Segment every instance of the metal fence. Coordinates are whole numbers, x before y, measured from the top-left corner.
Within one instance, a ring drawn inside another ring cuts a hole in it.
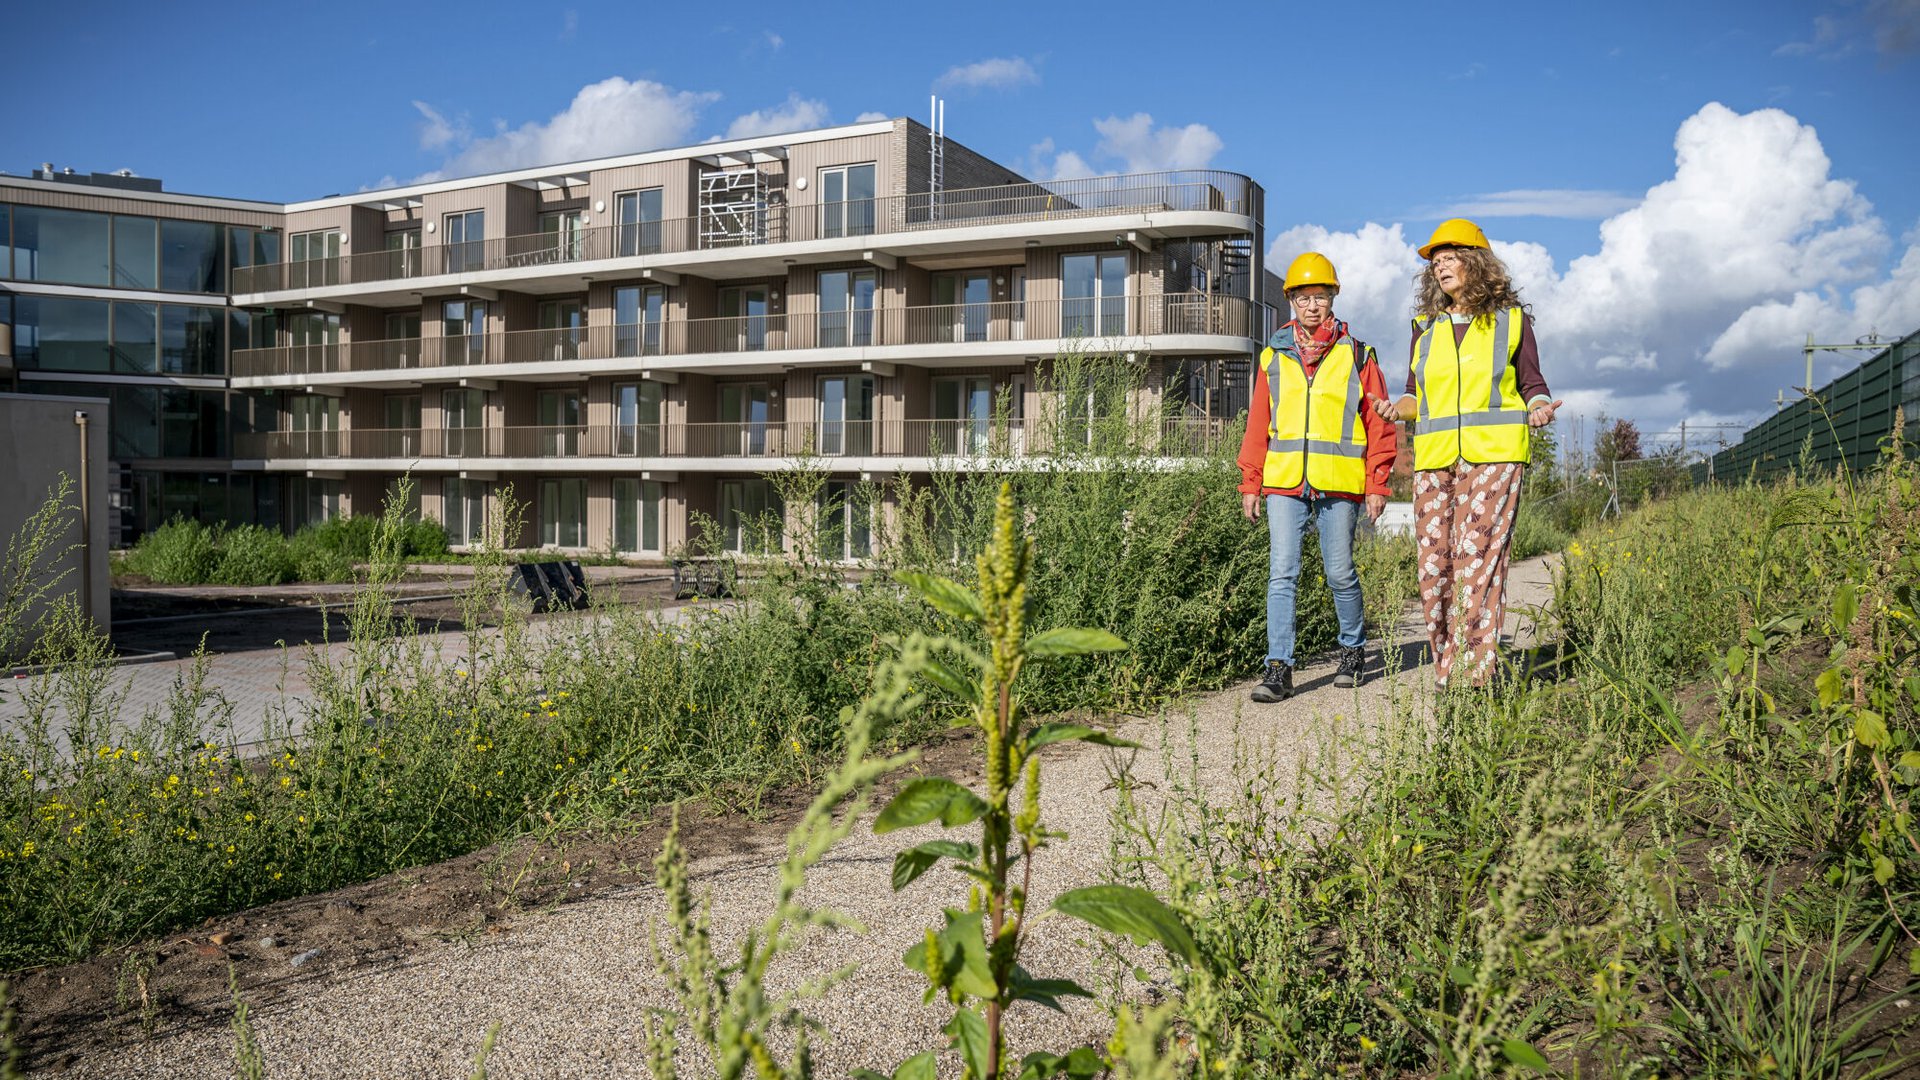
[[[1746,432],[1741,441],[1693,467],[1695,481],[1767,479],[1780,474],[1800,462],[1804,450],[1810,450],[1811,461],[1823,469],[1844,468],[1856,470],[1871,466],[1879,457],[1883,440],[1891,433],[1897,412],[1904,410],[1903,440],[1911,444],[1920,436],[1920,335],[1919,331],[1900,340],[1809,396],[1788,406]]]

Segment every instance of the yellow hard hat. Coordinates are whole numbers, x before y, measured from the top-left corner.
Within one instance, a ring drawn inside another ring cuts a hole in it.
[[[1339,284],[1335,268],[1328,258],[1318,252],[1307,252],[1295,258],[1289,266],[1284,279],[1284,291],[1290,292],[1296,288],[1311,285],[1323,285],[1338,290]]]
[[[1422,258],[1431,258],[1431,253],[1436,247],[1449,246],[1491,248],[1482,229],[1470,220],[1456,218],[1442,222],[1435,230],[1427,244],[1416,249]]]

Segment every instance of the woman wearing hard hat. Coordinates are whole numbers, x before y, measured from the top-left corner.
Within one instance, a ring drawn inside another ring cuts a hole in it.
[[[1508,268],[1492,251],[1482,229],[1468,220],[1444,221],[1418,253],[1429,262],[1416,281],[1418,296],[1406,393],[1397,404],[1373,403],[1379,416],[1414,420],[1414,500],[1421,600],[1434,661],[1436,685],[1444,688],[1457,671],[1475,686],[1484,684],[1493,671],[1502,622],[1510,540],[1522,478],[1530,456],[1530,430],[1550,423],[1562,402],[1553,398],[1541,374],[1531,316],[1515,290]]]
[[[1334,685],[1358,686],[1365,666],[1365,629],[1361,585],[1352,559],[1353,540],[1360,509],[1376,520],[1385,506],[1395,453],[1394,424],[1365,407],[1368,399],[1385,400],[1385,382],[1373,349],[1350,335],[1347,325],[1333,317],[1332,302],[1340,287],[1331,261],[1311,251],[1292,261],[1283,285],[1295,317],[1271,336],[1255,377],[1246,431],[1239,455],[1243,514],[1257,521],[1264,503],[1270,531],[1270,575],[1267,604],[1269,649],[1261,683],[1251,693],[1256,702],[1273,703],[1291,696],[1295,641],[1295,599],[1303,535],[1310,525],[1318,530],[1323,567],[1333,595],[1339,630],[1340,655]]]

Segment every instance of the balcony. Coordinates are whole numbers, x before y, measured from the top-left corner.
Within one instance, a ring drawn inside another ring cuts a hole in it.
[[[601,325],[577,329],[513,331],[499,334],[400,339],[234,351],[231,370],[234,378],[328,375],[501,365],[909,346],[962,346],[972,343],[1059,343],[1079,342],[1096,352],[1112,339],[1174,335],[1231,337],[1236,352],[1260,329],[1261,307],[1246,299],[1191,293],[1145,296],[1002,302]]]
[[[1138,432],[1121,420],[1057,420],[1046,423],[979,418],[888,421],[816,421],[444,428],[357,429],[334,431],[281,431],[236,435],[235,458],[289,463],[304,469],[316,460],[367,461],[406,465],[437,462],[452,468],[468,460],[539,460],[544,468],[565,469],[572,463],[673,459],[912,458],[998,458],[1043,456],[1058,451],[1118,450],[1116,429],[1136,438]],[[1239,436],[1221,419],[1172,418],[1162,421],[1150,447],[1131,446],[1170,458],[1205,454]]]
[[[1261,219],[1262,190],[1244,175],[1217,171],[1174,171],[1038,183],[1033,182],[825,203],[770,204],[747,213],[727,212],[725,227],[716,227],[716,215],[590,227],[569,233],[546,232],[396,251],[385,250],[320,259],[236,268],[232,273],[231,292],[241,295],[401,281],[494,270],[535,270],[580,263],[822,240],[842,240],[1004,224],[1179,212],[1212,212]]]

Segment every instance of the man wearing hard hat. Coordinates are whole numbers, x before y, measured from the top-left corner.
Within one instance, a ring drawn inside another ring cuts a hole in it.
[[[1324,571],[1334,599],[1340,650],[1335,686],[1358,686],[1365,669],[1365,628],[1362,592],[1352,553],[1359,511],[1376,520],[1385,507],[1395,455],[1394,424],[1366,406],[1367,399],[1386,399],[1385,382],[1373,349],[1350,335],[1347,325],[1333,316],[1332,303],[1340,288],[1333,264],[1322,253],[1310,252],[1297,257],[1288,268],[1283,287],[1295,317],[1272,335],[1259,360],[1239,461],[1244,515],[1256,521],[1265,506],[1270,536],[1270,575],[1268,591],[1268,653],[1262,679],[1251,694],[1256,702],[1273,703],[1291,696],[1295,659],[1295,601],[1303,536],[1310,526],[1317,529]]]

